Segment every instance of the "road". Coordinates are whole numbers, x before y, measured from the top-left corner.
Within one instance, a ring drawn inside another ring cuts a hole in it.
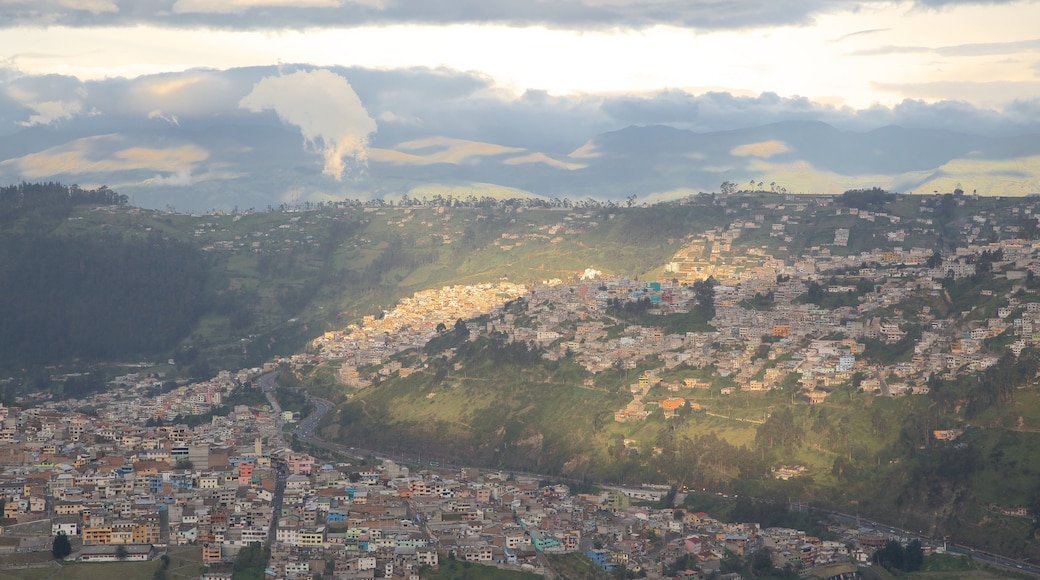
[[[271,502],[272,510],[271,521],[269,527],[268,538],[267,542],[269,547],[273,547],[277,537],[277,532],[279,520],[281,516],[284,492],[286,483],[286,470],[284,465],[278,465],[276,473],[276,488]]]
[[[258,383],[260,388],[270,403],[275,414],[276,432],[272,437],[273,441],[269,441],[269,448],[285,448],[287,445],[282,435],[283,429],[283,422],[281,418],[281,408],[275,396],[277,372],[272,372],[260,376]],[[276,468],[276,485],[271,504],[272,512],[267,541],[269,547],[274,545],[277,535],[278,521],[281,515],[287,475],[285,465],[280,463]]]
[[[859,516],[809,506],[799,501],[796,509],[808,509],[831,517],[840,522],[859,527],[870,527],[887,535],[905,538],[909,541],[915,539],[919,540],[922,545],[934,548],[946,547],[948,551],[967,554],[976,560],[1010,569],[1022,573],[1040,577],[1040,566],[1026,562],[956,544],[949,544],[905,530],[863,518]],[[351,457],[369,457],[394,460],[391,456],[372,450],[351,447],[327,441],[315,435],[315,430],[322,417],[333,408],[333,404],[327,400],[307,395],[309,399],[315,407],[315,411],[300,423],[293,432],[299,440],[313,446]],[[532,473],[511,471],[517,475],[555,481],[577,481],[564,477]],[[265,377],[271,377],[265,392],[273,391],[276,386],[274,379],[275,372],[260,378],[263,387]],[[399,456],[396,460],[405,459]]]
[[[962,553],[982,562],[999,566],[1022,573],[1040,577],[1040,567],[1026,562],[957,544],[950,544],[943,541],[921,535],[917,533],[874,521],[858,516],[825,509],[812,507],[799,502],[796,509],[808,510],[828,516],[839,522],[852,526],[871,528],[888,536],[904,538],[908,541],[917,540],[921,542],[922,546],[928,546],[932,548],[944,548],[951,553]]]

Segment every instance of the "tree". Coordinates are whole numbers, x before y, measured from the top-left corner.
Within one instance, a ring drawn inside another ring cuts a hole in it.
[[[694,282],[693,287],[695,295],[696,307],[696,312],[706,320],[711,320],[715,315],[715,288],[716,282],[712,276],[703,281],[698,281]]]
[[[455,322],[454,329],[455,335],[458,340],[466,340],[469,336],[469,330],[464,320],[460,318]]]
[[[52,545],[52,554],[56,560],[61,560],[71,554],[72,550],[71,543],[67,535],[63,533],[60,533],[55,536]]]
[[[822,286],[816,281],[814,280],[809,282],[805,296],[805,302],[819,305],[822,301],[825,295]]]
[[[125,560],[129,554],[127,548],[123,545],[119,545],[116,549],[115,554],[116,558],[121,561]]]
[[[763,548],[754,552],[751,556],[750,563],[752,573],[756,576],[772,576],[774,571],[771,555],[768,549]]]
[[[907,572],[913,572],[920,569],[923,565],[924,561],[924,555],[922,545],[920,540],[914,539],[906,546],[904,562],[905,563]]]

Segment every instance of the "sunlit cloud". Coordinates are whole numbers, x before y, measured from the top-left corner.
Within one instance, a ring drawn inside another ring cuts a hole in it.
[[[321,149],[325,162],[323,173],[340,180],[349,169],[347,160],[359,165],[365,164],[369,135],[377,130],[376,122],[371,118],[346,78],[325,70],[308,72],[303,71],[284,76],[267,77],[256,84],[251,92],[238,103],[241,108],[255,112],[272,109],[283,121],[299,128],[307,145]]]

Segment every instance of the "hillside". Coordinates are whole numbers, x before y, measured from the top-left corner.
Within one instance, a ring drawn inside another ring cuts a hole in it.
[[[590,481],[667,483],[784,500],[807,500],[1005,553],[1039,557],[1030,518],[1040,481],[1032,468],[1040,435],[1040,393],[1032,338],[1019,339],[1011,320],[1040,296],[1026,269],[1038,259],[1021,215],[1036,204],[935,197],[915,198],[862,193],[841,199],[787,199],[750,195],[715,202],[732,218],[730,225],[690,238],[672,259],[679,268],[659,278],[662,290],[613,278],[535,287],[531,295],[441,334],[422,349],[410,348],[381,361],[357,364],[336,360],[298,367],[313,389],[344,401],[322,428],[325,437],[416,461],[483,465]],[[683,288],[684,266],[703,262],[721,277],[711,327],[696,327],[677,304],[694,300],[696,285]],[[361,378],[364,389],[337,383],[345,367]],[[847,244],[834,245],[835,231],[849,230]],[[949,253],[933,269],[935,247]],[[892,338],[876,337],[888,320]],[[1009,350],[1013,343],[1022,346],[1017,357]],[[649,296],[663,298],[657,309]],[[679,302],[664,303],[664,292]],[[955,274],[964,265],[974,273]],[[677,312],[660,312],[669,303]]]
[[[506,277],[519,283],[574,275],[591,266],[613,273],[638,276],[660,265],[678,246],[690,226],[704,228],[725,218],[718,208],[620,208],[612,204],[566,209],[558,202],[433,197],[422,206],[392,207],[356,202],[285,207],[266,212],[191,215],[143,209],[104,200],[69,200],[68,188],[57,184],[7,188],[13,200],[0,214],[0,284],[5,296],[0,326],[0,363],[23,381],[47,380],[31,369],[60,363],[74,369],[112,360],[175,360],[178,373],[201,377],[212,371],[259,364],[273,355],[293,353],[325,330],[341,328],[418,290],[444,285],[495,281]]]

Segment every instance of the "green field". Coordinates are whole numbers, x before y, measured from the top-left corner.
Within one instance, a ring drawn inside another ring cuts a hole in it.
[[[143,562],[81,563],[70,562],[60,563],[55,562],[49,553],[32,553],[31,567],[24,567],[24,561],[20,559],[21,555],[6,558],[0,567],[0,580],[110,580],[114,578],[150,579],[161,564],[159,559]],[[170,580],[197,580],[202,570],[200,549],[196,547],[180,547],[169,550],[170,562],[166,577]]]

